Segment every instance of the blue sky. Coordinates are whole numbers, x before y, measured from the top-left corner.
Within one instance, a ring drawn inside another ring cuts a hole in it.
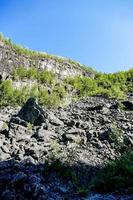
[[[0,0],[0,31],[6,36],[12,39],[16,43],[21,44],[32,49],[37,50],[44,51],[52,54],[74,59],[84,64],[95,68],[96,70],[104,72],[114,72],[120,70],[126,70],[133,67],[133,0],[21,0]]]

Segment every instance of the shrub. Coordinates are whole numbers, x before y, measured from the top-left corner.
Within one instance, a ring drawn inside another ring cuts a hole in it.
[[[122,141],[122,134],[121,130],[116,127],[115,125],[112,125],[112,127],[109,133],[109,138],[110,142],[117,144],[115,145],[120,145],[120,144]]]
[[[100,171],[92,182],[90,188],[98,192],[109,192],[120,191],[123,189],[127,189],[127,192],[132,193],[133,191],[133,153],[132,151],[128,151],[120,158],[115,160],[111,163],[107,164],[105,168],[101,171]]]
[[[55,74],[52,72],[47,70],[41,71],[38,69],[34,67],[31,67],[27,69],[23,66],[19,66],[19,67],[13,69],[12,74],[12,76],[13,80],[17,80],[21,79],[22,80],[26,78],[27,79],[31,79],[36,80],[40,83],[42,84],[51,85],[55,83]]]
[[[126,96],[123,91],[122,91],[118,85],[113,85],[110,90],[111,92],[111,97],[119,99],[124,99]]]
[[[22,66],[20,66],[18,67],[13,69],[12,74],[13,79],[16,80],[23,79],[27,77],[27,69]]]
[[[45,71],[47,70],[40,72],[38,78],[39,82],[42,83],[46,84],[50,84],[50,85],[54,83],[55,78],[55,74],[53,72],[49,71]]]
[[[13,90],[12,81],[10,80],[7,80],[3,81],[0,85],[0,105],[7,105],[11,103],[13,96]]]
[[[26,76],[28,78],[37,79],[39,75],[39,70],[38,69],[34,67],[30,67],[27,71]]]
[[[88,77],[83,77],[77,76],[73,78],[66,78],[65,82],[68,84],[69,84],[75,89],[78,91],[78,96],[80,97],[84,96],[88,96],[92,93],[91,92],[95,91],[97,86],[96,85],[95,81],[92,79]]]

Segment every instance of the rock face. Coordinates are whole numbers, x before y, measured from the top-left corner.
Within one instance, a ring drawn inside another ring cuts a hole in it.
[[[32,125],[37,126],[41,126],[41,125],[45,120],[45,114],[43,110],[38,104],[36,99],[34,98],[29,98],[27,101],[18,113],[18,114],[12,117],[10,121],[10,123],[14,123],[24,125],[26,125],[26,123],[30,123]]]
[[[18,67],[23,66],[26,68],[33,67],[33,66],[43,70],[49,70],[55,73],[60,79],[64,78],[68,76],[72,76],[81,75],[92,76],[93,78],[94,73],[88,72],[85,69],[84,70],[82,65],[78,63],[75,64],[74,61],[72,64],[69,60],[65,59],[61,62],[57,61],[60,59],[48,58],[41,58],[38,56],[32,57],[22,54],[21,54],[15,49],[11,46],[3,43],[3,42],[0,41],[0,75],[4,76],[5,79],[11,71],[12,71],[13,67]]]
[[[65,108],[60,108],[57,110],[45,110],[45,112],[41,109],[33,98],[29,99],[20,111],[9,108],[4,108],[0,110],[0,125],[1,123],[0,137],[0,199],[7,199],[66,199],[85,199],[74,195],[74,189],[71,184],[65,185],[54,172],[46,178],[44,175],[45,167],[44,163],[49,158],[53,158],[60,159],[64,162],[68,162],[72,165],[80,167],[82,166],[82,171],[86,168],[89,169],[87,176],[85,174],[83,179],[85,180],[88,176],[89,180],[94,176],[95,172],[107,162],[117,157],[116,145],[121,144],[127,145],[131,148],[133,148],[133,110],[120,110],[117,101],[107,99],[99,97],[89,97],[83,99],[76,103],[71,104]],[[88,199],[107,199],[108,196],[102,197],[98,194],[98,198],[88,197]],[[33,127],[25,127],[25,122],[29,122],[33,124]],[[12,118],[10,128],[8,131],[8,122]],[[118,199],[118,197],[113,196],[108,199]],[[18,119],[22,123],[16,123]],[[127,197],[120,198],[123,200]],[[15,115],[14,118],[10,116]],[[2,123],[7,124],[6,126]]]

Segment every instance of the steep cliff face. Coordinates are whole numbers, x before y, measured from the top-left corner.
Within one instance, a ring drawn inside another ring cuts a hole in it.
[[[36,67],[41,70],[49,70],[56,74],[58,77],[62,79],[68,76],[71,76],[82,75],[94,77],[94,73],[90,70],[86,68],[82,65],[78,63],[71,60],[49,55],[44,53],[40,53],[28,50],[23,48],[16,45],[12,45],[12,43],[4,43],[6,42],[0,40],[0,72],[2,76],[5,71],[7,73],[11,72],[14,67],[18,67],[23,66],[28,69],[30,67]]]

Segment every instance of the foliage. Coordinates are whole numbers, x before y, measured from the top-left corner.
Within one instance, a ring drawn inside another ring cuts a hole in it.
[[[66,94],[63,86],[56,86],[52,88],[50,94],[48,90],[42,86],[35,84],[30,88],[30,87],[25,86],[19,89],[14,88],[11,80],[6,80],[1,82],[0,84],[0,106],[5,106],[9,105],[14,106],[21,105],[26,102],[26,101],[30,96],[38,98],[40,104],[43,105],[47,106],[49,108],[56,108],[62,104]]]
[[[73,98],[76,99],[86,96],[92,96],[99,95],[110,98],[124,99],[127,93],[133,91],[133,69],[126,72],[121,72],[113,74],[97,74],[95,78],[93,79],[89,77],[83,77],[79,76],[66,78],[65,80],[59,83],[58,79],[53,72],[49,71],[38,70],[37,68],[31,67],[27,69],[22,66],[14,69],[12,73],[13,80],[20,80],[27,79],[36,80],[36,84],[32,86],[32,88],[25,87],[20,89],[13,88],[12,80],[5,80],[0,83],[0,95],[1,99],[0,101],[0,105],[20,105],[24,103],[28,97],[33,96],[37,97],[39,99],[40,103],[49,107],[57,107],[64,103],[63,102],[66,96],[71,92]],[[71,87],[71,91],[70,90]]]
[[[39,93],[38,97],[40,104],[45,105],[45,106],[53,108],[54,107],[55,108],[59,106],[61,102],[61,100],[59,96],[59,95],[54,92],[53,91],[50,95],[48,92],[49,91],[40,87],[39,89]]]
[[[49,84],[53,84],[55,81],[55,77],[56,77],[54,73],[50,71],[44,70],[44,71],[36,69],[38,68],[32,67],[31,67],[27,69],[25,67],[21,66],[20,67],[14,68],[11,75],[12,75],[13,80],[17,80],[30,79],[36,80],[40,83],[48,85]]]
[[[66,78],[65,83],[70,85],[74,91],[75,89],[76,91],[76,95],[79,97],[88,96],[92,96],[99,95],[112,98],[123,99],[125,98],[128,92],[133,92],[133,69],[131,69],[128,71],[115,73],[113,74],[106,74],[98,73],[96,74],[94,79],[87,77],[75,76],[77,77],[70,77]]]
[[[13,96],[13,90],[12,81],[10,80],[6,80],[0,84],[0,106],[1,104],[5,105],[9,105],[11,103]]]
[[[133,181],[132,183],[133,177],[133,153],[132,151],[128,149],[121,157],[116,159],[116,160],[109,162],[104,168],[100,169],[90,182],[86,182],[82,187],[80,180],[81,181],[84,175],[76,171],[76,168],[73,168],[69,163],[65,163],[61,161],[58,159],[53,159],[52,162],[48,161],[46,161],[45,177],[51,172],[55,173],[63,179],[69,181],[71,181],[76,190],[78,194],[82,195],[86,195],[89,191],[93,191],[102,193],[113,192],[117,191],[118,192],[125,191],[125,189],[127,193],[132,193],[133,191]]]
[[[55,74],[50,71],[46,71],[45,69],[45,71],[38,73],[38,75],[37,79],[39,79],[39,82],[42,83],[49,84],[53,84],[55,79]]]
[[[65,81],[68,85],[69,83],[73,88],[77,90],[77,96],[81,97],[83,96],[87,96],[91,94],[91,92],[95,91],[96,89],[96,84],[94,80],[88,77],[85,77],[77,76],[73,78],[68,77],[68,79],[67,77]]]
[[[115,143],[116,145],[120,145],[122,142],[122,133],[120,129],[118,129],[113,123],[113,125],[109,133],[109,138],[108,138],[111,143]]]
[[[2,129],[2,130],[7,129],[8,129],[8,123],[7,122],[3,122]]]
[[[100,172],[98,174],[92,182],[90,188],[98,192],[106,192],[119,191],[123,189],[127,189],[127,192],[133,192],[133,153],[132,151],[128,151],[120,158],[115,160],[111,163],[107,164],[107,166]]]
[[[35,80],[36,84],[31,88],[27,88],[25,87],[21,89],[14,89],[11,81],[2,81],[0,84],[0,95],[1,99],[0,101],[0,105],[20,105],[30,96],[34,96],[38,98],[41,104],[51,107],[57,107],[62,104],[66,96],[67,96],[70,92],[74,100],[86,96],[93,96],[100,95],[104,97],[122,99],[126,98],[126,94],[133,92],[133,68],[127,71],[118,72],[113,74],[97,73],[93,70],[70,59],[66,59],[41,53],[33,51],[15,44],[9,39],[5,38],[1,33],[0,36],[0,41],[3,41],[6,45],[10,45],[17,53],[22,55],[26,55],[32,58],[35,57],[41,58],[52,59],[60,63],[65,64],[65,63],[72,64],[75,68],[79,68],[79,69],[83,68],[87,72],[94,72],[95,76],[94,78],[88,77],[83,76],[69,77],[59,83],[59,81],[54,73],[50,71],[44,70],[40,70],[35,67],[24,68],[23,65],[13,69],[12,73],[11,73],[13,80],[21,80],[28,79]],[[45,87],[49,88],[49,92]],[[71,88],[68,92],[67,88]]]
[[[33,128],[33,123],[32,125],[29,121],[29,123],[27,123],[27,128],[28,130],[32,130]]]
[[[74,184],[76,184],[77,180],[76,174],[72,168],[70,166],[66,165],[63,163],[58,159],[54,160],[53,159],[52,163],[49,163],[49,161],[46,161],[45,175],[46,177],[49,173],[54,172],[55,174],[55,171],[57,175],[61,177],[62,177],[62,179],[69,181],[70,181]]]
[[[61,148],[57,140],[53,140],[55,141],[51,141],[50,145],[51,151],[49,154],[49,158],[53,160],[55,160],[59,158],[60,157],[61,149]]]

